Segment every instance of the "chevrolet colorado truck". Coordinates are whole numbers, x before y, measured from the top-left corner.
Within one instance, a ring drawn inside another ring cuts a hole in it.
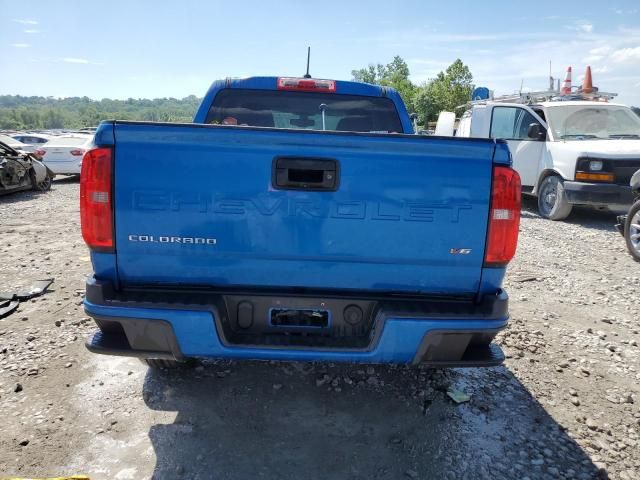
[[[390,88],[354,82],[304,78],[256,77],[213,82],[191,124],[120,121],[104,121],[97,130],[92,148],[83,158],[81,178],[81,220],[83,237],[91,252],[94,274],[87,281],[84,308],[99,326],[86,345],[94,353],[140,357],[152,367],[170,368],[199,357],[277,360],[299,360],[413,364],[422,363],[435,367],[496,365],[504,361],[503,353],[491,340],[508,322],[508,296],[501,288],[506,266],[516,251],[520,215],[520,185],[506,142],[491,139],[414,136],[411,120],[398,93]]]

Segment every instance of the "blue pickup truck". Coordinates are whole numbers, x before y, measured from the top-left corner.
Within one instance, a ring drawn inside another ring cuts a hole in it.
[[[87,280],[85,309],[99,327],[86,346],[94,353],[140,357],[152,367],[170,368],[199,357],[220,358],[422,364],[438,367],[491,366],[503,362],[503,353],[491,340],[508,322],[508,296],[501,288],[506,266],[515,253],[520,217],[520,178],[512,168],[507,143],[490,139],[414,136],[410,118],[398,93],[390,88],[354,82],[305,78],[257,77],[216,81],[209,90],[191,124],[115,121],[100,123],[93,148],[83,158],[81,181],[81,220],[83,236],[91,252],[94,274]]]

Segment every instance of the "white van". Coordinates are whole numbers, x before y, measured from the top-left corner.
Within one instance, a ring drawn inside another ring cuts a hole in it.
[[[512,154],[514,167],[521,177],[523,192],[537,196],[539,213],[544,217],[553,220],[564,220],[571,212],[573,205],[590,205],[615,209],[629,207],[633,199],[629,182],[634,172],[640,169],[640,118],[628,106],[600,101],[555,100],[526,104],[488,100],[474,105],[460,119],[455,135],[465,137],[498,138],[507,140]]]

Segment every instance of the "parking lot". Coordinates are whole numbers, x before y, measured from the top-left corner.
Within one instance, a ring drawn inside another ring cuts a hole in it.
[[[540,219],[531,201],[525,201],[517,256],[510,266],[506,286],[511,298],[511,324],[498,338],[508,357],[504,366],[492,369],[439,371],[405,367],[325,364],[208,361],[193,370],[170,372],[150,371],[135,359],[92,356],[82,345],[94,326],[81,309],[84,280],[91,270],[88,253],[79,232],[78,180],[62,177],[47,193],[24,192],[0,198],[0,291],[12,290],[43,278],[56,278],[48,293],[20,305],[18,310],[0,321],[0,410],[4,418],[0,447],[0,474],[31,477],[88,474],[93,479],[191,478],[245,479],[250,478],[363,479],[436,478],[455,479],[500,478],[541,479],[640,478],[640,449],[637,444],[640,427],[640,294],[640,266],[627,254],[622,237],[614,230],[614,214],[578,208],[566,223]],[[457,405],[445,392],[454,389],[467,393],[471,400]]]

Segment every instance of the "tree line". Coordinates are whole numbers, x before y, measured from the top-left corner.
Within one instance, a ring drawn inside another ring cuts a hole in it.
[[[60,99],[49,97],[10,95],[0,95],[0,129],[48,129],[94,127],[102,120],[112,119],[172,122],[190,122],[202,99],[193,95],[180,99],[172,98],[115,100],[111,99],[93,100],[87,97],[73,97]],[[440,111],[455,111],[460,114],[459,107],[468,102],[474,87],[472,72],[459,58],[429,81],[417,85],[409,79],[410,71],[405,59],[396,55],[390,63],[372,65],[352,71],[353,80],[392,87],[400,93],[410,113],[414,112],[418,114],[418,121],[421,126],[436,121]],[[640,114],[640,108],[632,107],[635,113]]]
[[[74,97],[59,99],[51,97],[8,95],[1,95],[0,100],[0,129],[48,129],[94,127],[103,120],[111,119],[173,122],[191,122],[201,99],[193,95],[181,99],[171,98],[115,100],[111,99],[93,100],[87,97]]]

